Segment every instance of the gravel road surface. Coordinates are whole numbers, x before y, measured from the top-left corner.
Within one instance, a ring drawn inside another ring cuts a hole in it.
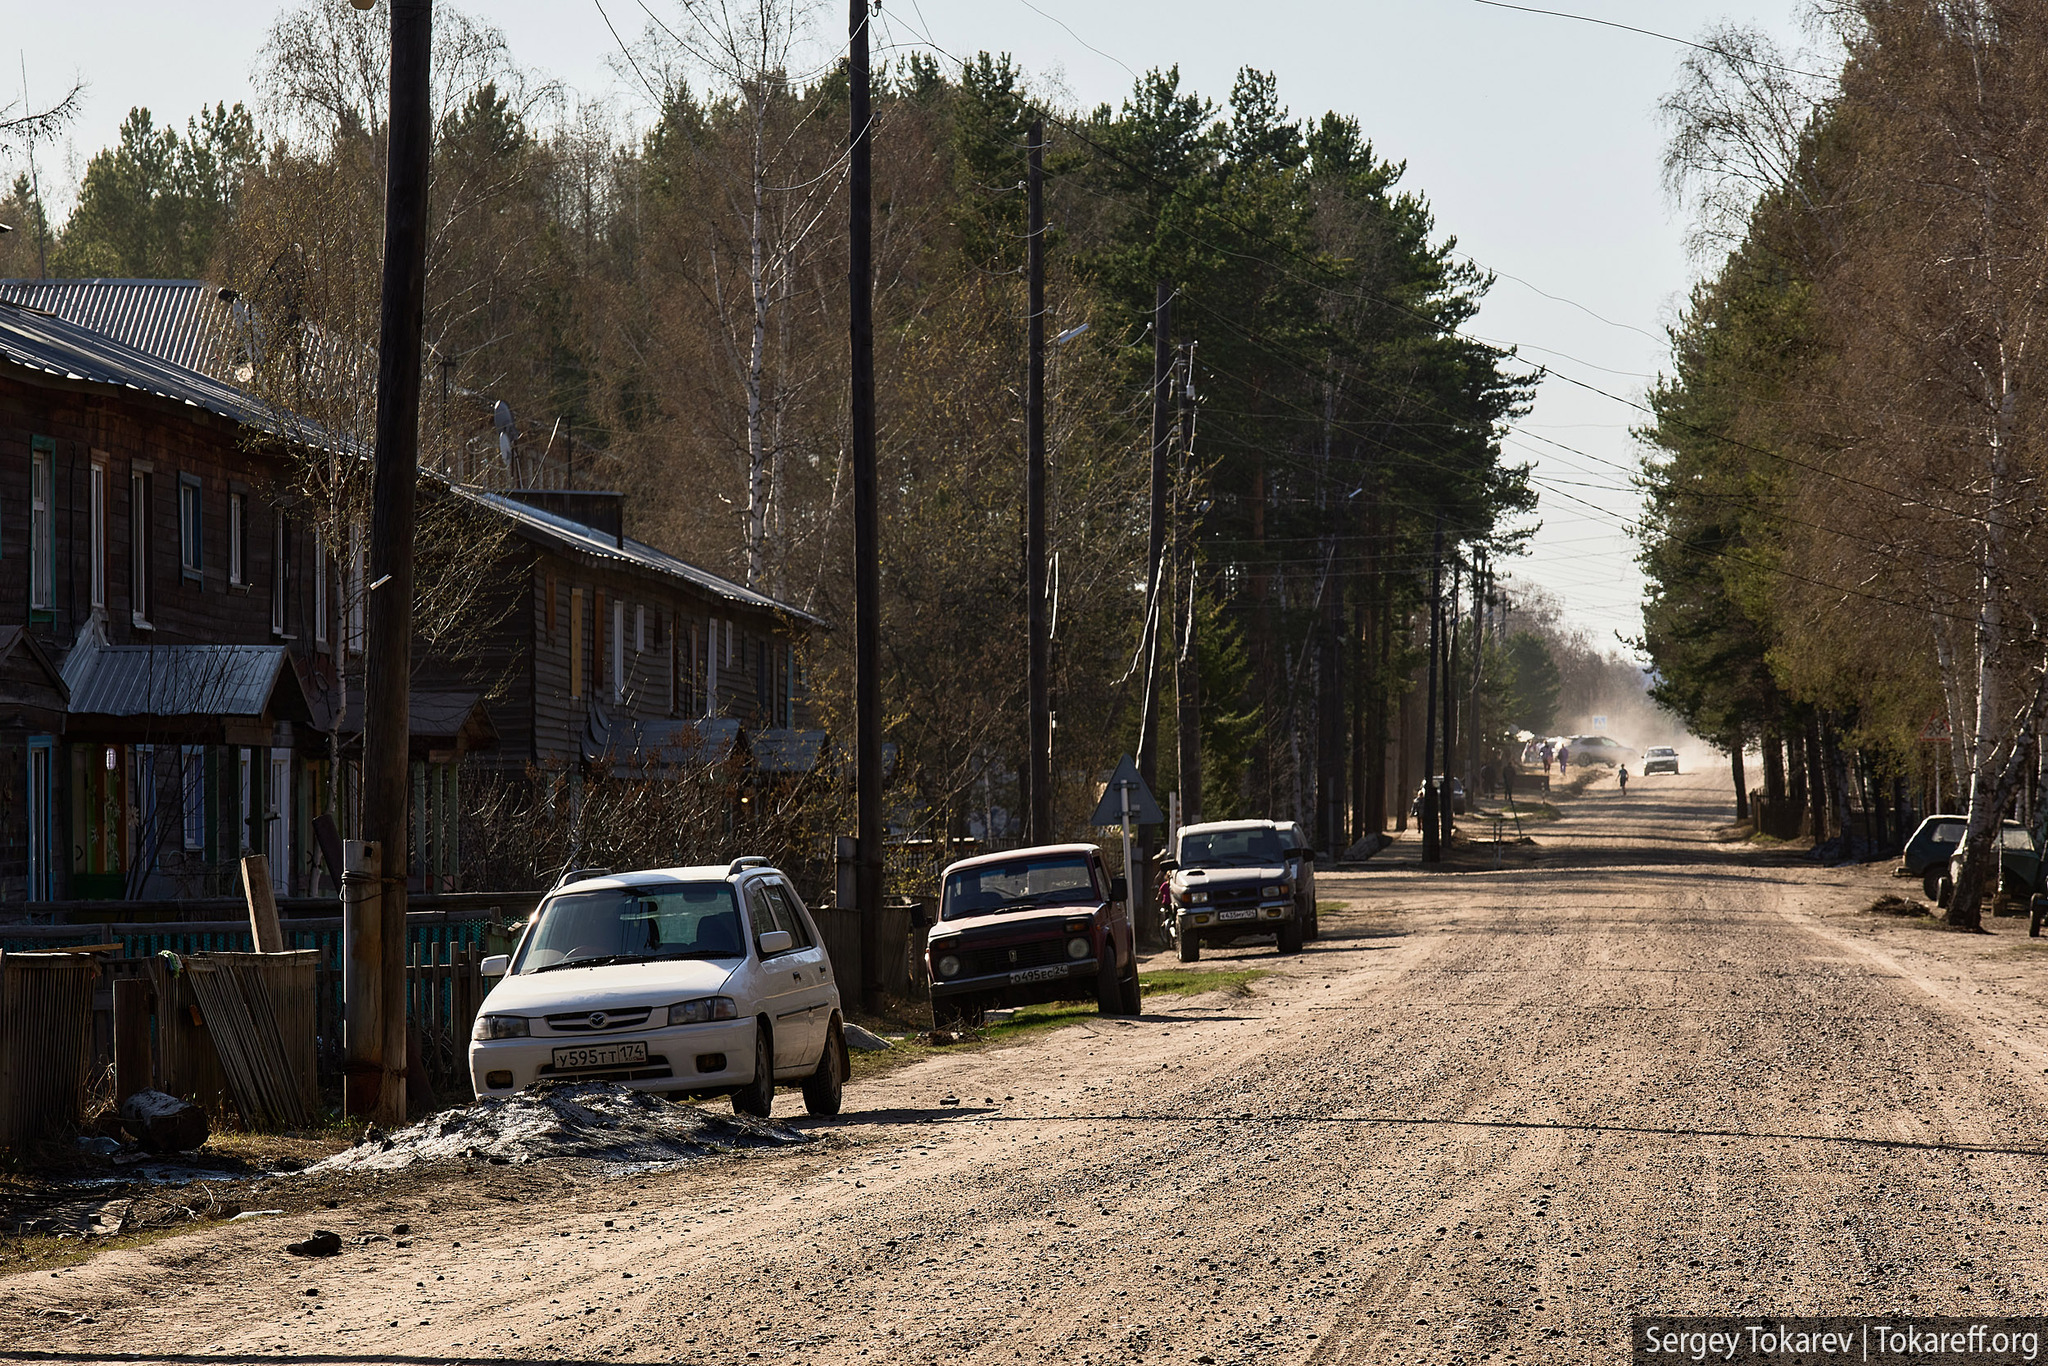
[[[2042,1249],[2048,1193],[2048,946],[2008,919],[1972,937],[1863,912],[1880,892],[1917,890],[1879,868],[1833,870],[1710,837],[1728,809],[1720,773],[1593,786],[1494,870],[1487,850],[1466,851],[1464,871],[1424,871],[1402,843],[1361,871],[1322,875],[1324,939],[1293,960],[1256,948],[1205,955],[1204,968],[1267,967],[1248,995],[1162,996],[1140,1021],[1094,1020],[1008,1048],[942,1055],[861,1084],[820,1143],[524,1195],[474,1181],[324,1212],[209,1227],[65,1269],[0,1280],[0,1360],[706,1362],[1434,1363],[1624,1361],[1630,1313],[2048,1313]],[[342,1255],[313,1264],[280,1251],[318,1224],[344,1233]],[[404,1220],[411,1243],[353,1241]]]

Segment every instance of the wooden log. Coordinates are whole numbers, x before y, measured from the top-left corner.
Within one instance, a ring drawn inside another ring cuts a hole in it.
[[[267,865],[267,857],[262,854],[248,854],[241,859],[242,882],[254,949],[260,953],[276,953],[284,950],[278,911]]]
[[[123,977],[113,982],[115,1091],[115,1100],[117,1107],[136,1094],[153,1089],[150,1025],[152,991],[150,981],[141,977]]]

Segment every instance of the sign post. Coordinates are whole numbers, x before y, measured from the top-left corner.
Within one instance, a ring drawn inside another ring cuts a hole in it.
[[[1115,825],[1119,827],[1123,842],[1123,860],[1126,885],[1126,909],[1134,929],[1138,926],[1139,887],[1134,862],[1134,824],[1160,824],[1165,820],[1154,796],[1140,774],[1133,756],[1126,754],[1106,784],[1090,822],[1097,827]]]

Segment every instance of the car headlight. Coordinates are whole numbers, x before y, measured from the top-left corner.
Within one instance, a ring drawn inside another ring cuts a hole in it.
[[[940,977],[949,978],[957,976],[961,970],[961,963],[958,957],[949,953],[939,958],[934,966]]]
[[[732,997],[716,996],[675,1003],[668,1010],[668,1025],[692,1024],[718,1020],[735,1019],[737,1015],[736,1004]]]
[[[1087,958],[1091,951],[1091,945],[1088,939],[1081,937],[1076,937],[1069,940],[1066,947],[1069,958],[1077,961]]]
[[[1272,884],[1262,887],[1262,895],[1267,898],[1274,898],[1290,894],[1292,888],[1287,884]]]
[[[1210,894],[1205,890],[1197,890],[1188,894],[1188,901],[1192,904],[1206,904],[1210,899]]]
[[[478,1041],[523,1037],[530,1036],[529,1020],[525,1017],[506,1015],[479,1015],[475,1021],[472,1032],[472,1039]]]

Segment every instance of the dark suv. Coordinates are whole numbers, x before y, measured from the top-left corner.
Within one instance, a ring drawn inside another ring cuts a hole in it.
[[[1304,941],[1317,937],[1317,903],[1311,851],[1298,825],[1266,820],[1237,820],[1186,826],[1179,831],[1173,857],[1162,862],[1171,873],[1172,930],[1182,962],[1199,961],[1201,946],[1224,947],[1246,937],[1273,936],[1281,954],[1300,953]]]
[[[1111,875],[1100,851],[1093,845],[1073,844],[1022,849],[976,857],[950,865],[944,873],[939,923],[928,933],[927,954],[935,1021],[958,1017],[974,1021],[991,1007],[1094,999],[1103,1014],[1139,1014],[1140,990],[1133,924],[1124,877]]]

